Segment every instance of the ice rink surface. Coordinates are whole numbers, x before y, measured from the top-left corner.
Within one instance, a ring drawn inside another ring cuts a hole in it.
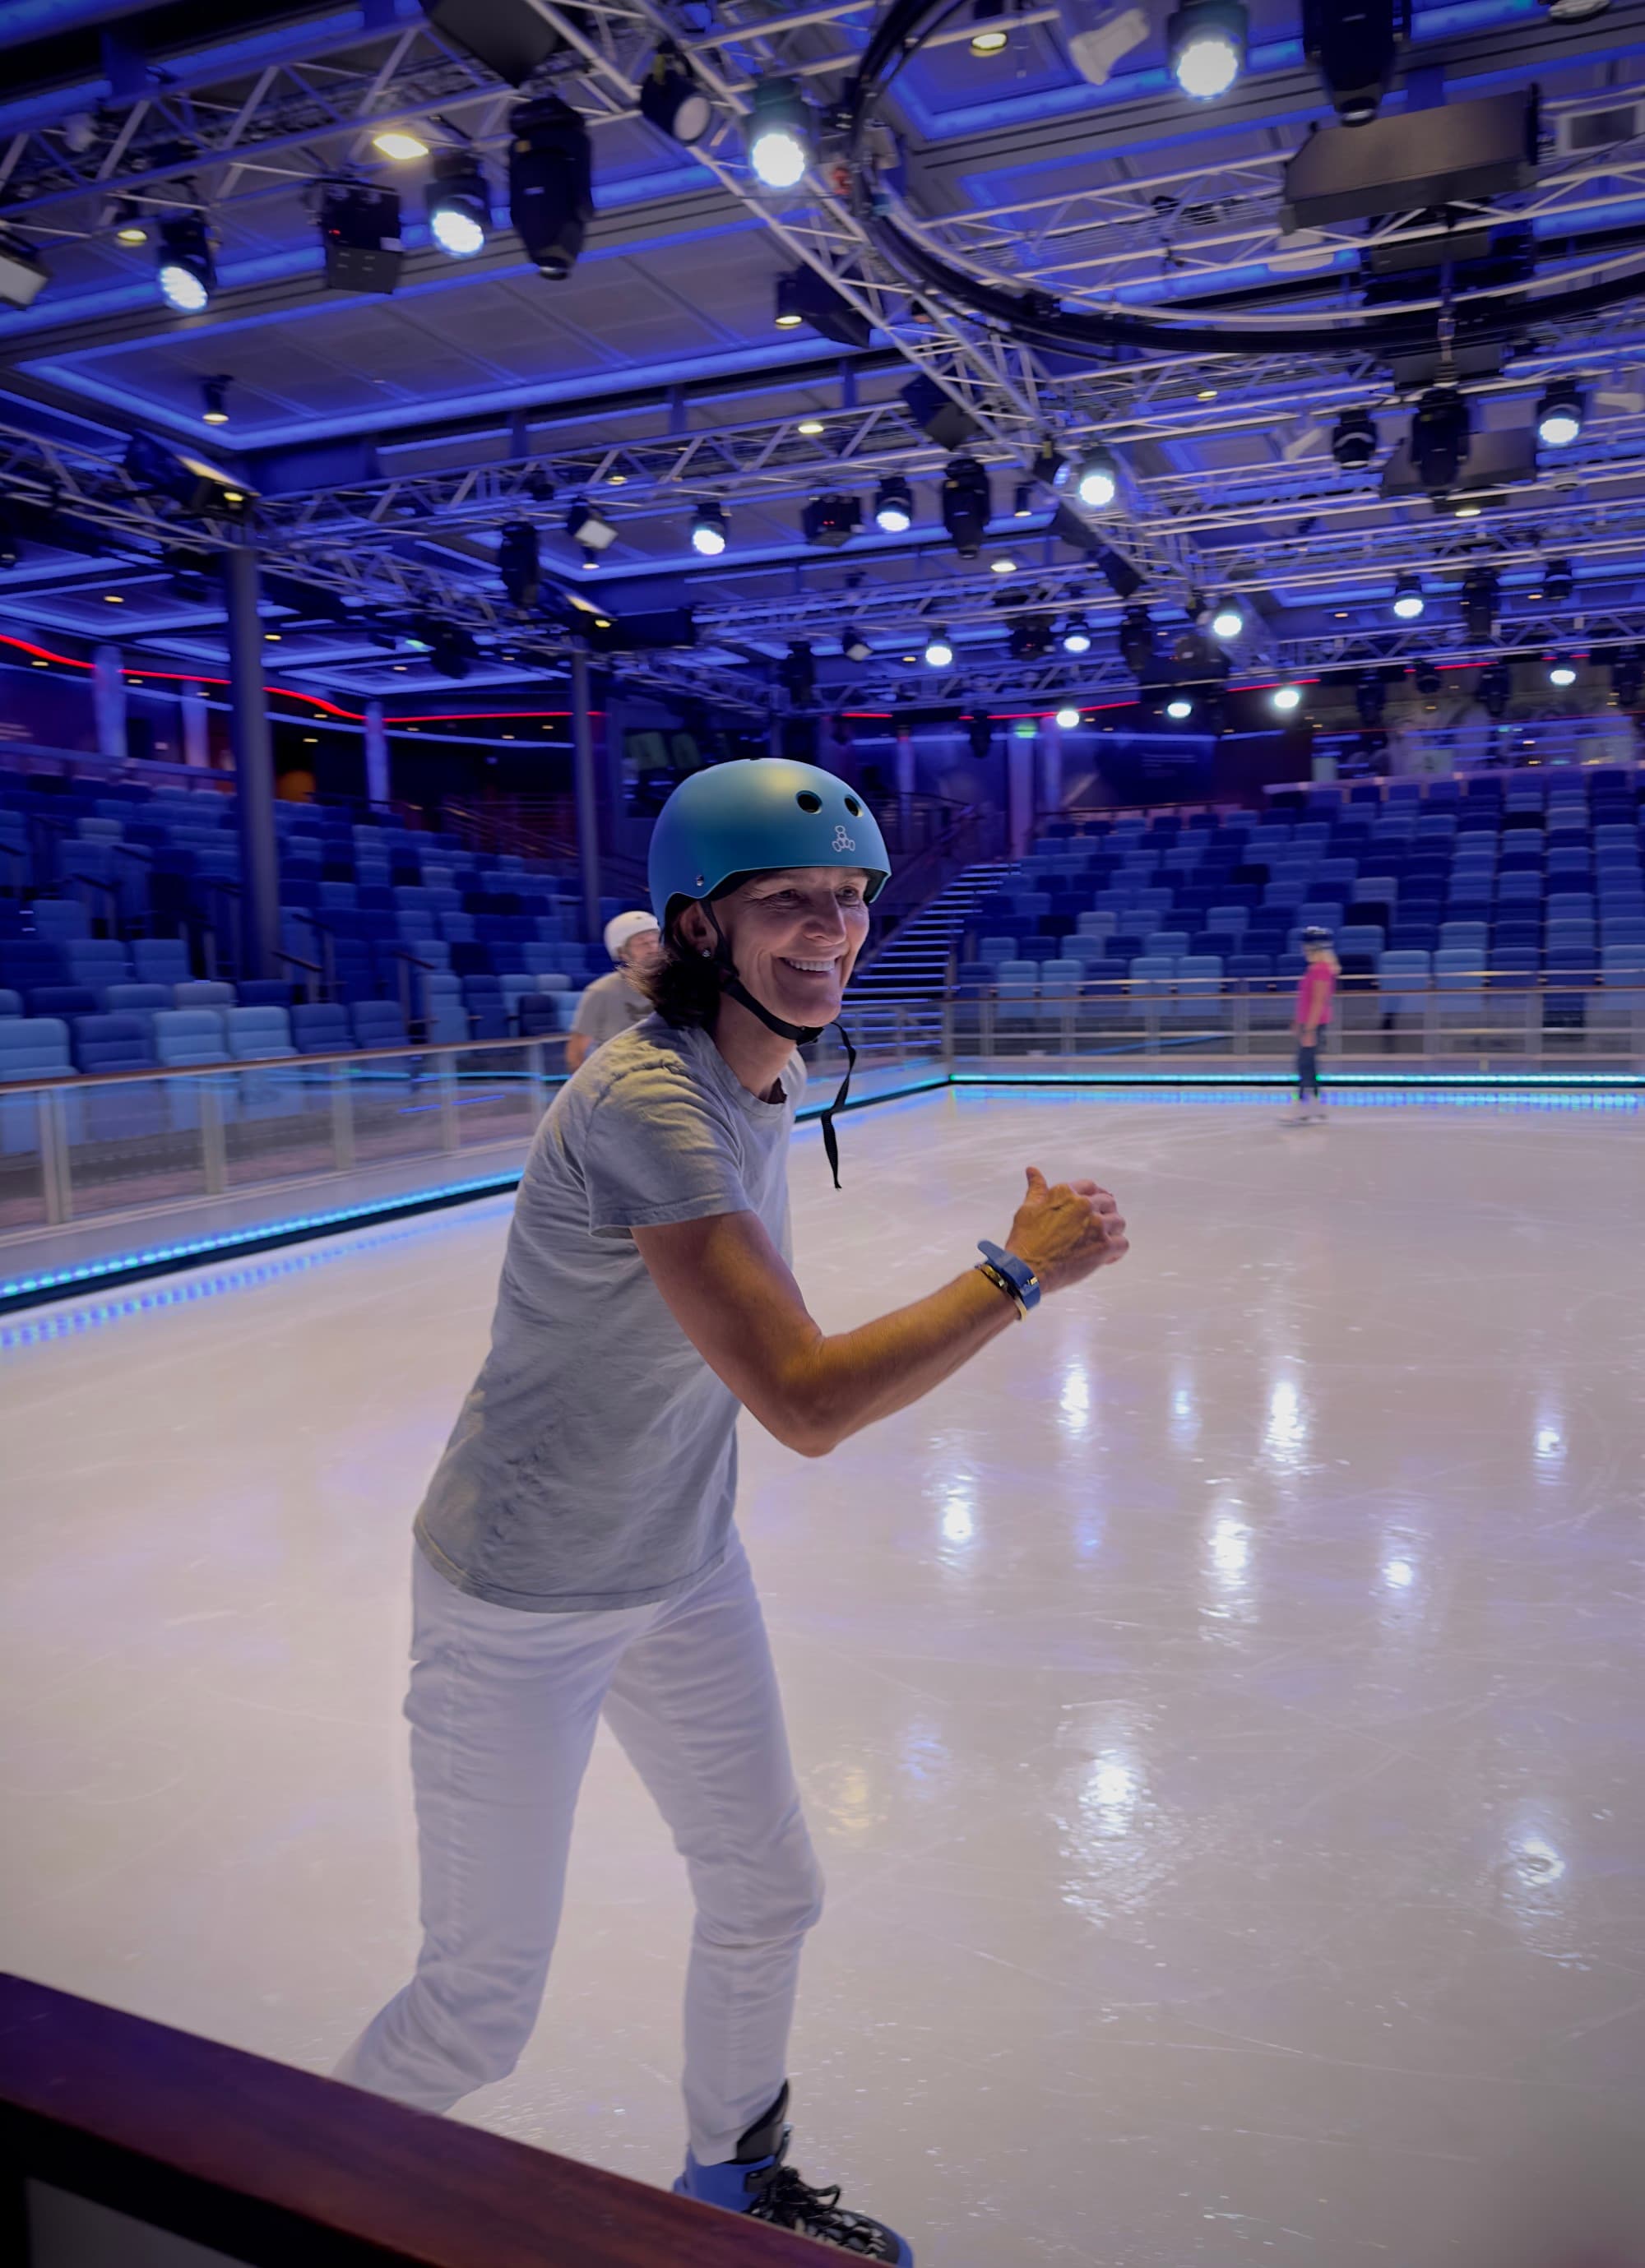
[[[808,1953],[793,2058],[798,2163],[908,2231],[924,2268],[1213,2268],[1251,2260],[1332,2268],[1635,2268],[1645,2253],[1645,1114],[1619,1108],[1348,1105],[1326,1130],[1280,1130],[1275,1106],[1073,1093],[949,1093],[846,1119],[840,1195],[808,1129],[793,1157],[799,1277],[824,1326],[842,1327],[934,1286],[1007,1233],[1026,1163],[1106,1181],[1131,1219],[1132,1258],[1013,1331],[934,1397],[818,1462],[793,1458],[744,1422],[742,1522],[765,1598],[830,1905]],[[505,1200],[201,1272],[0,1326],[5,1550],[0,1964],[304,2066],[323,2069],[409,1969],[416,1923],[402,1694],[412,1509],[482,1351],[508,1210]],[[689,1923],[682,1875],[628,1765],[602,1737],[581,1809],[565,1926],[542,2022],[520,2071],[461,2115],[649,2181],[678,2170],[677,2009]]]

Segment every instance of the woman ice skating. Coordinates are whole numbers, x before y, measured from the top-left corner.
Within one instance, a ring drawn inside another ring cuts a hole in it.
[[[836,1018],[889,863],[875,820],[843,782],[807,764],[763,759],[726,763],[685,780],[662,810],[650,851],[650,887],[664,952],[650,986],[659,1012],[604,1044],[560,1091],[541,1126],[518,1194],[488,1356],[417,1517],[410,1718],[424,1933],[416,1973],[343,2057],[339,2078],[436,2111],[512,2071],[535,2025],[554,1944],[577,1794],[602,1713],[648,1786],[688,1866],[697,1911],[685,1996],[683,2194],[810,2235],[866,2261],[910,2263],[910,2248],[890,2229],[804,2179],[786,2161],[786,2051],[801,1942],[820,1912],[821,1882],[801,1814],[761,1611],[733,1518],[739,1409],[811,1457],[928,1393],[1040,1301],[1126,1254],[1115,1200],[1088,1180],[1051,1188],[1035,1168],[1007,1239],[940,1289],[852,1331],[826,1336],[812,1321],[789,1266],[787,1152],[803,1071],[793,1049]]]
[[[1339,968],[1330,932],[1322,927],[1309,927],[1302,932],[1302,942],[1306,965],[1299,979],[1293,1027],[1297,1043],[1296,1067],[1298,1098],[1296,1109],[1284,1123],[1294,1125],[1326,1118],[1318,1087],[1317,1054],[1322,1034],[1329,1023]]]

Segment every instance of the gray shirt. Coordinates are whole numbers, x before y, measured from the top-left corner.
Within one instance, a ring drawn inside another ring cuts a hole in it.
[[[756,1097],[740,1083],[705,1032],[673,1029],[654,1015],[595,1053],[559,1092],[539,1130],[517,1195],[489,1351],[417,1517],[417,1540],[432,1564],[464,1592],[502,1606],[543,1612],[620,1608],[670,1598],[717,1563],[727,1548],[734,1498],[736,1402],[672,1317],[635,1246],[633,1228],[751,1210],[788,1257],[787,1147],[805,1071],[791,1057],[777,1103]]]
[[[618,968],[597,979],[583,991],[572,1026],[572,1031],[586,1035],[594,1049],[645,1020],[652,1012],[648,999],[631,983],[625,974]]]

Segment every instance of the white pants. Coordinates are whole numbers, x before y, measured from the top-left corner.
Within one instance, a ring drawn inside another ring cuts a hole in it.
[[[684,2092],[690,2143],[700,2163],[723,2162],[783,2086],[800,1945],[820,1912],[822,1881],[800,1811],[771,1655],[748,1562],[734,1535],[726,1561],[679,1599],[618,1610],[538,1615],[496,1606],[460,1593],[416,1552],[412,1675],[407,1702],[419,1841],[423,1943],[415,1975],[344,2054],[336,2078],[436,2112],[513,2069],[536,2021],[560,1916],[574,1808],[601,1712],[646,1784],[687,1862],[697,1911],[685,1994]]]

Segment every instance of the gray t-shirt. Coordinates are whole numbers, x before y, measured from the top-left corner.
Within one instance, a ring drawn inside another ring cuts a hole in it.
[[[673,1319],[635,1246],[632,1228],[752,1211],[788,1257],[787,1148],[805,1070],[791,1057],[776,1103],[756,1097],[741,1084],[704,1032],[673,1029],[654,1015],[595,1053],[559,1092],[538,1131],[520,1188],[505,1258],[490,1350],[417,1516],[417,1540],[432,1564],[464,1592],[502,1606],[541,1612],[622,1608],[672,1597],[715,1565],[727,1549],[734,1498],[737,1403]]]
[[[597,979],[583,991],[571,1028],[575,1032],[587,1036],[594,1049],[645,1020],[652,1012],[649,1001],[631,983],[620,968]]]

